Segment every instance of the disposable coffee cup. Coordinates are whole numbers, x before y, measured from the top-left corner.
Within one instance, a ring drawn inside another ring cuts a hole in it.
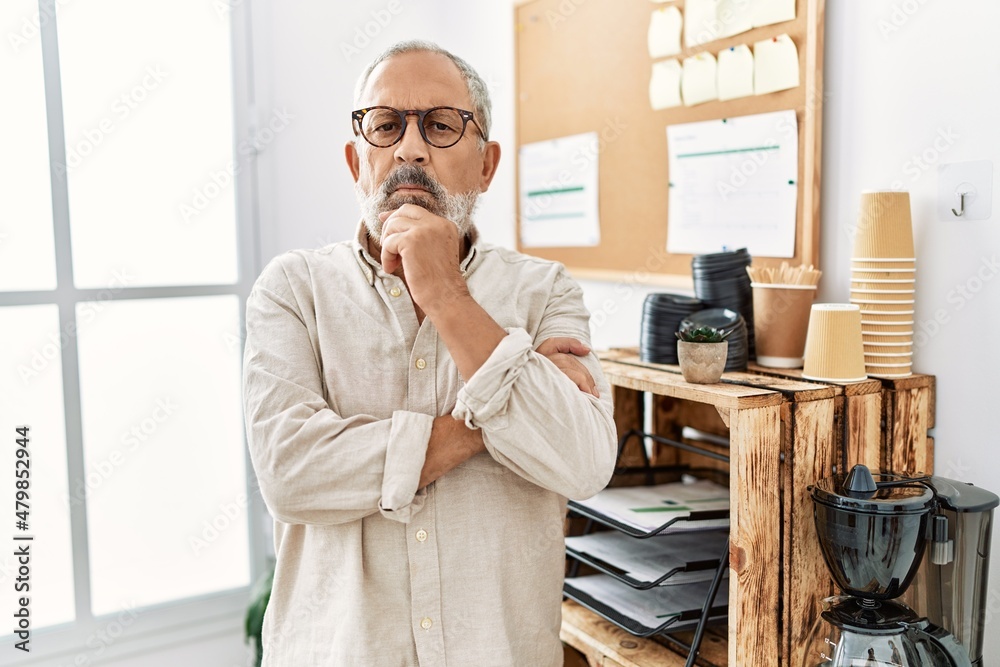
[[[861,309],[855,304],[828,303],[813,305],[810,314],[804,357],[803,378],[820,381],[835,382],[854,382],[866,379],[861,327]]]
[[[855,255],[851,259],[852,267],[856,268],[869,267],[884,267],[887,269],[902,269],[908,267],[911,269],[915,268],[916,257],[863,257]],[[874,270],[870,268],[866,270]]]
[[[897,324],[893,323],[866,323],[866,320],[862,319],[862,328],[865,333],[872,333],[876,334],[889,333],[904,333],[913,331],[913,321],[902,322]]]
[[[891,285],[876,283],[852,283],[850,290],[852,294],[856,293],[859,295],[867,294],[886,295],[911,295],[915,294],[915,289],[911,280],[908,284],[901,284]],[[900,298],[913,298],[911,297],[897,297]]]
[[[905,300],[893,299],[889,300],[869,299],[864,299],[852,297],[849,302],[862,308],[868,306],[872,310],[877,310],[885,312],[913,312],[915,300]]]
[[[762,366],[778,368],[802,368],[805,343],[811,307],[817,290],[815,285],[752,283],[756,362]]]
[[[913,375],[912,367],[905,372],[901,373],[896,373],[874,372],[870,373],[871,377],[881,379],[894,379],[910,377]]]
[[[913,340],[913,332],[907,332],[904,334],[875,333],[865,333],[863,336],[863,344],[868,345],[876,343],[881,343],[912,344]]]
[[[904,343],[874,343],[864,342],[864,350],[867,361],[870,356],[883,356],[887,355],[913,353],[913,346],[912,342]]]
[[[915,258],[915,253],[909,193],[904,191],[868,191],[862,193],[853,254],[854,258]]]
[[[909,278],[891,277],[875,277],[871,278],[861,277],[856,274],[852,274],[851,281],[852,286],[857,286],[863,288],[870,286],[875,289],[913,289],[915,286],[915,279],[911,277]],[[894,276],[894,274],[883,274],[889,276]],[[881,276],[882,274],[876,274]]]

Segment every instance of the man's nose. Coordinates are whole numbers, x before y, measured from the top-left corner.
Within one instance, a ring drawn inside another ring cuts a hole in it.
[[[395,160],[399,163],[413,163],[422,164],[428,160],[428,146],[421,136],[418,118],[415,114],[407,117],[407,123],[402,137],[396,145],[396,149],[394,153]]]

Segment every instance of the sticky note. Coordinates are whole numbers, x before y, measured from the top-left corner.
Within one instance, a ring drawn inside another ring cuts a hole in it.
[[[751,4],[751,18],[753,27],[759,27],[795,19],[795,0],[754,0]]]
[[[719,0],[716,9],[716,18],[721,28],[719,37],[726,37],[735,35],[752,30],[752,16],[754,3],[747,0]]]
[[[653,63],[649,87],[650,105],[655,110],[679,106],[681,105],[680,87],[681,77],[681,65],[675,58]]]
[[[717,75],[718,99],[725,100],[754,95],[754,57],[747,45],[743,44],[718,52]]]
[[[717,8],[718,0],[685,0],[684,13],[684,40],[686,48],[700,45],[721,38],[721,28],[717,19]]]
[[[717,86],[717,65],[716,60],[710,53],[700,53],[684,60],[682,78],[682,96],[684,104],[689,106],[713,100],[718,99]]]
[[[799,85],[799,60],[796,46],[790,37],[786,33],[772,39],[756,42],[754,46],[754,86],[755,94],[759,95],[796,87]]]
[[[681,42],[682,16],[680,10],[674,6],[658,8],[652,11],[648,32],[648,47],[650,58],[660,58],[678,54],[681,50]]]

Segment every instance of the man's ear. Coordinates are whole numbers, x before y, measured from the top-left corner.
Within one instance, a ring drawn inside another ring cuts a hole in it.
[[[360,172],[360,157],[355,142],[349,140],[345,145],[345,157],[353,178],[356,183],[358,181]]]
[[[496,174],[497,166],[500,159],[501,151],[499,143],[489,140],[483,150],[483,163],[481,175],[480,192],[486,192],[491,182]]]

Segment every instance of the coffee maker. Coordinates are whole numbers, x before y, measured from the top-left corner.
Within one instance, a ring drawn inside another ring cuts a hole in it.
[[[997,494],[966,484],[935,476],[872,473],[867,467],[858,464],[848,473],[825,478],[809,488],[814,505],[814,519],[824,560],[842,595],[827,598],[811,640],[807,642],[799,664],[808,667],[983,667],[983,637],[993,511],[1000,503]],[[913,607],[897,599],[907,593]]]

